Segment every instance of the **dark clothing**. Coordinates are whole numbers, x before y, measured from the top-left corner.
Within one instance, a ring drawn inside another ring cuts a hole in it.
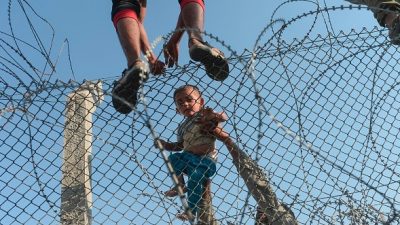
[[[122,10],[129,9],[133,10],[137,15],[139,18],[140,16],[140,4],[138,0],[112,0],[112,8],[111,17],[112,21],[115,15],[115,14]]]

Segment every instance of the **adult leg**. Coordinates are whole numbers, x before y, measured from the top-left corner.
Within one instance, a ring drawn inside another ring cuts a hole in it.
[[[215,80],[221,81],[227,78],[229,71],[229,67],[228,62],[225,58],[223,53],[218,49],[211,46],[204,42],[202,36],[202,32],[204,32],[204,10],[205,6],[203,0],[180,0],[181,12],[179,16],[178,24],[179,26],[179,19],[187,31],[189,38],[189,44],[188,42],[190,56],[192,60],[201,62],[205,67],[206,72],[209,77]]]
[[[128,68],[134,65],[134,64],[140,57],[141,48],[140,39],[140,26],[137,20],[127,17],[120,19],[117,23],[117,31],[119,39],[127,60],[127,64]]]
[[[182,1],[181,4],[181,15],[180,15],[188,34],[189,38],[189,48],[194,44],[201,44],[203,41],[201,34],[204,30],[204,5],[203,5],[199,3],[201,1]]]
[[[137,102],[137,94],[141,81],[144,81],[147,77],[147,72],[145,64],[140,60],[141,42],[140,43],[141,36],[140,32],[141,28],[138,20],[140,11],[140,5],[138,0],[113,0],[112,19],[115,27],[123,50],[127,61],[128,69],[123,72],[122,76],[114,85],[112,92],[112,102],[115,109],[120,113],[127,114],[132,111]]]
[[[148,38],[147,33],[143,24],[144,20],[147,10],[146,11],[147,5],[147,1],[145,0],[141,0],[140,15],[139,19],[140,39],[140,44],[142,53],[144,54],[147,59],[150,66],[150,72],[155,75],[159,75],[165,72],[165,64],[159,60],[153,52]]]
[[[134,64],[134,62],[140,58],[141,46],[140,26],[140,22],[144,17],[140,17],[141,7],[141,3],[137,0],[114,0],[113,2],[111,15],[114,26],[118,35],[119,40],[127,60],[127,64],[128,68]]]

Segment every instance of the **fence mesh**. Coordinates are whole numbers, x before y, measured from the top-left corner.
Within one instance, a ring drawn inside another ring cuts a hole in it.
[[[135,111],[127,116],[117,113],[111,105],[111,90],[115,77],[93,81],[63,81],[50,79],[56,64],[41,41],[32,44],[25,42],[13,33],[2,32],[0,38],[1,45],[0,112],[0,224],[63,224],[63,172],[84,161],[89,163],[84,181],[90,189],[83,193],[91,196],[91,201],[73,206],[89,208],[90,224],[182,224],[174,215],[183,210],[180,199],[165,198],[163,192],[174,186],[161,153],[154,145],[154,137],[175,141],[177,125],[184,119],[176,113],[172,93],[178,87],[187,83],[197,85],[202,92],[208,106],[228,114],[229,119],[224,126],[236,142],[265,172],[278,199],[289,207],[300,224],[397,224],[399,213],[399,144],[397,140],[399,132],[399,55],[396,47],[389,43],[385,28],[364,28],[330,33],[329,23],[321,19],[324,13],[333,18],[343,12],[348,13],[355,9],[349,6],[321,8],[287,20],[273,20],[258,37],[254,49],[239,53],[209,33],[204,35],[222,49],[229,59],[230,75],[223,83],[209,79],[201,65],[191,61],[184,65],[167,70],[163,76],[151,76],[140,91],[141,99]],[[217,141],[218,157],[217,171],[211,183],[212,205],[216,220],[221,224],[254,224],[257,204],[249,193],[245,184],[234,167],[228,150]],[[78,117],[82,114],[82,107],[67,105],[77,89],[86,91],[83,99],[95,104],[83,112],[84,118],[67,119],[69,110]],[[80,147],[91,149],[90,155],[65,155],[65,146]],[[311,26],[304,29],[304,36],[292,38],[289,31],[301,26],[304,21],[310,22]],[[31,10],[27,17],[33,20],[46,21]],[[83,134],[78,143],[67,135]],[[88,84],[101,85],[100,89],[93,89]],[[29,4],[24,1],[19,7],[29,8]]]

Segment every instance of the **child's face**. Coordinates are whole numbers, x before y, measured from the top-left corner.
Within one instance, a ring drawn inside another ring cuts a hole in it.
[[[177,109],[178,113],[179,113],[186,117],[192,117],[193,115],[201,110],[204,104],[204,100],[201,96],[199,92],[191,87],[188,87],[184,89],[175,94],[175,102]]]

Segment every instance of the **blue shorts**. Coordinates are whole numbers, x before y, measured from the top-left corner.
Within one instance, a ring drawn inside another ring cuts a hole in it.
[[[187,186],[188,201],[189,207],[194,215],[195,215],[198,210],[198,205],[201,199],[202,195],[204,191],[204,182],[216,173],[216,162],[207,156],[202,156],[196,155],[186,151],[182,152],[169,155],[169,159],[175,172],[178,176],[184,174],[188,176]]]

